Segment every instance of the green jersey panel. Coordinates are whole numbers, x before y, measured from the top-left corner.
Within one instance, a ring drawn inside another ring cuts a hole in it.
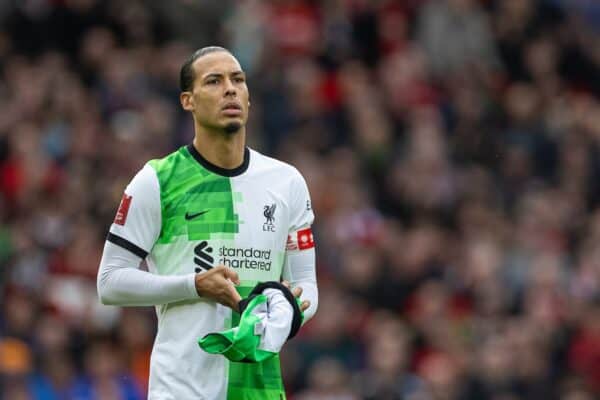
[[[204,168],[194,160],[187,148],[183,147],[162,160],[151,160],[149,164],[156,170],[160,187],[162,226],[157,244],[167,244],[172,242],[179,236],[185,236],[190,240],[201,240],[210,239],[212,235],[219,233],[236,234],[239,230],[239,217],[234,210],[234,200],[241,201],[241,194],[233,196],[230,178],[217,175]]]

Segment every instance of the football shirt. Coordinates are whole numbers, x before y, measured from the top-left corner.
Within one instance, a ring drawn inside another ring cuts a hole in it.
[[[242,165],[235,169],[222,169],[206,161],[192,145],[187,145],[162,159],[149,161],[127,186],[114,222],[110,229],[108,240],[146,259],[150,273],[162,275],[181,275],[205,272],[214,266],[221,264],[236,270],[242,283],[237,288],[243,298],[260,281],[280,280],[286,255],[314,248],[314,241],[310,228],[314,217],[306,184],[302,176],[294,167],[246,148]],[[201,399],[285,399],[278,356],[259,364],[229,362],[224,356],[207,354],[198,347],[197,340],[209,333],[218,332],[236,325],[240,316],[227,307],[198,296],[194,299],[156,306],[158,328],[151,358],[149,392],[150,400]]]

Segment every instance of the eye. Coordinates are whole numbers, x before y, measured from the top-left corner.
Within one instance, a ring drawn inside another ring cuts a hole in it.
[[[237,83],[241,83],[245,82],[245,78],[243,77],[238,77],[234,78],[234,81]]]
[[[208,80],[207,79],[206,84],[212,85],[217,84],[219,83],[217,82],[219,82],[217,78],[212,78]]]

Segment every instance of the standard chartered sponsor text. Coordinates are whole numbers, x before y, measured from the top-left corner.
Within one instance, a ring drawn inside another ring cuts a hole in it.
[[[218,256],[220,257],[218,263],[228,267],[270,271],[272,265],[271,254],[271,249],[264,250],[253,248],[235,248],[223,246],[219,248]]]

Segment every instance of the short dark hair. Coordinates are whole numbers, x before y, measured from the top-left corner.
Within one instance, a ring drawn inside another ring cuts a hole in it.
[[[182,92],[188,91],[192,90],[195,77],[195,73],[193,67],[194,62],[201,57],[207,54],[223,51],[232,54],[229,50],[223,47],[217,46],[208,46],[197,50],[188,58],[182,66],[180,72],[180,88]]]

